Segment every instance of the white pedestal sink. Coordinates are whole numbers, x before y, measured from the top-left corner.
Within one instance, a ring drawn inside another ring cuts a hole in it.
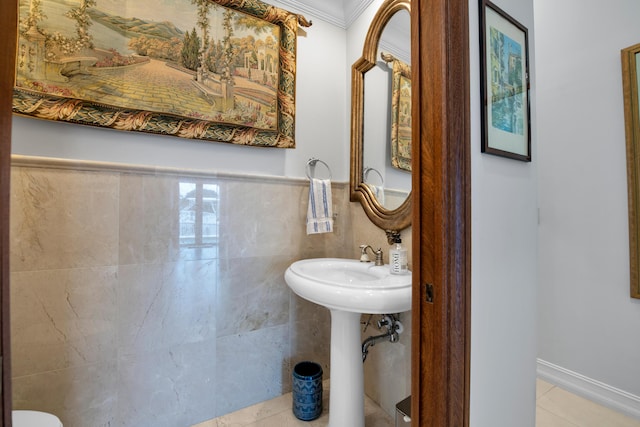
[[[372,263],[364,263],[357,260],[332,258],[317,258],[294,262],[285,273],[285,280],[290,288],[299,296],[317,304],[327,307],[331,313],[331,370],[329,420],[329,427],[364,427],[364,379],[361,348],[360,317],[362,313],[375,314],[400,313],[411,309],[411,274],[403,275],[391,275],[388,265],[375,267]]]

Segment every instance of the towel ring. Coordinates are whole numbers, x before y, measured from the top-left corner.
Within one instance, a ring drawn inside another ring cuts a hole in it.
[[[307,163],[306,168],[306,175],[308,179],[312,179],[312,175],[315,170],[316,165],[318,162],[322,164],[326,167],[327,170],[329,175],[328,179],[332,179],[332,173],[330,168],[327,163],[319,159],[315,158],[310,158]]]
[[[379,185],[382,186],[384,185],[384,179],[382,175],[377,169],[370,167],[365,167],[363,171],[363,181],[368,184],[368,177],[370,172],[374,172],[377,174],[381,181]]]

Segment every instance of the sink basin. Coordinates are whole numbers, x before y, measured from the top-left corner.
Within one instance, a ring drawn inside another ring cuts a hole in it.
[[[388,265],[376,267],[373,263],[366,263],[351,259],[327,258],[317,258],[294,262],[285,272],[285,280],[294,293],[305,299],[328,308],[331,314],[331,371],[329,420],[328,427],[364,427],[364,379],[361,344],[360,319],[361,313],[374,314],[392,314],[411,310],[411,273],[404,275],[391,275]]]
[[[296,261],[286,270],[285,279],[290,288],[297,294],[303,298],[328,308],[358,313],[378,314],[397,313],[411,310],[411,274],[401,275],[391,275],[388,266],[376,266],[370,262],[366,263],[351,259],[327,258],[319,258]]]

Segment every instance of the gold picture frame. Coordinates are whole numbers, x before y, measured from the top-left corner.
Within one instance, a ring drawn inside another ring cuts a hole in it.
[[[176,0],[160,3],[153,0],[124,0],[118,4],[93,0],[19,0],[18,48],[13,106],[14,113],[36,118],[116,129],[254,146],[293,148],[295,144],[295,111],[296,41],[298,25],[311,25],[303,17],[257,0]]]
[[[640,100],[638,91],[640,86],[640,43],[621,50],[625,124],[626,143],[628,198],[629,241],[630,255],[630,297],[635,298],[640,298],[640,277],[639,273],[640,263],[640,211],[638,205],[640,201]]]

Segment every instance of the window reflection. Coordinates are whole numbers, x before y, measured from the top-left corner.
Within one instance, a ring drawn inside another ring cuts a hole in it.
[[[197,181],[190,182],[180,182],[180,212],[179,216],[180,226],[180,247],[199,248],[214,247],[218,241],[219,186],[216,184],[207,184]]]

